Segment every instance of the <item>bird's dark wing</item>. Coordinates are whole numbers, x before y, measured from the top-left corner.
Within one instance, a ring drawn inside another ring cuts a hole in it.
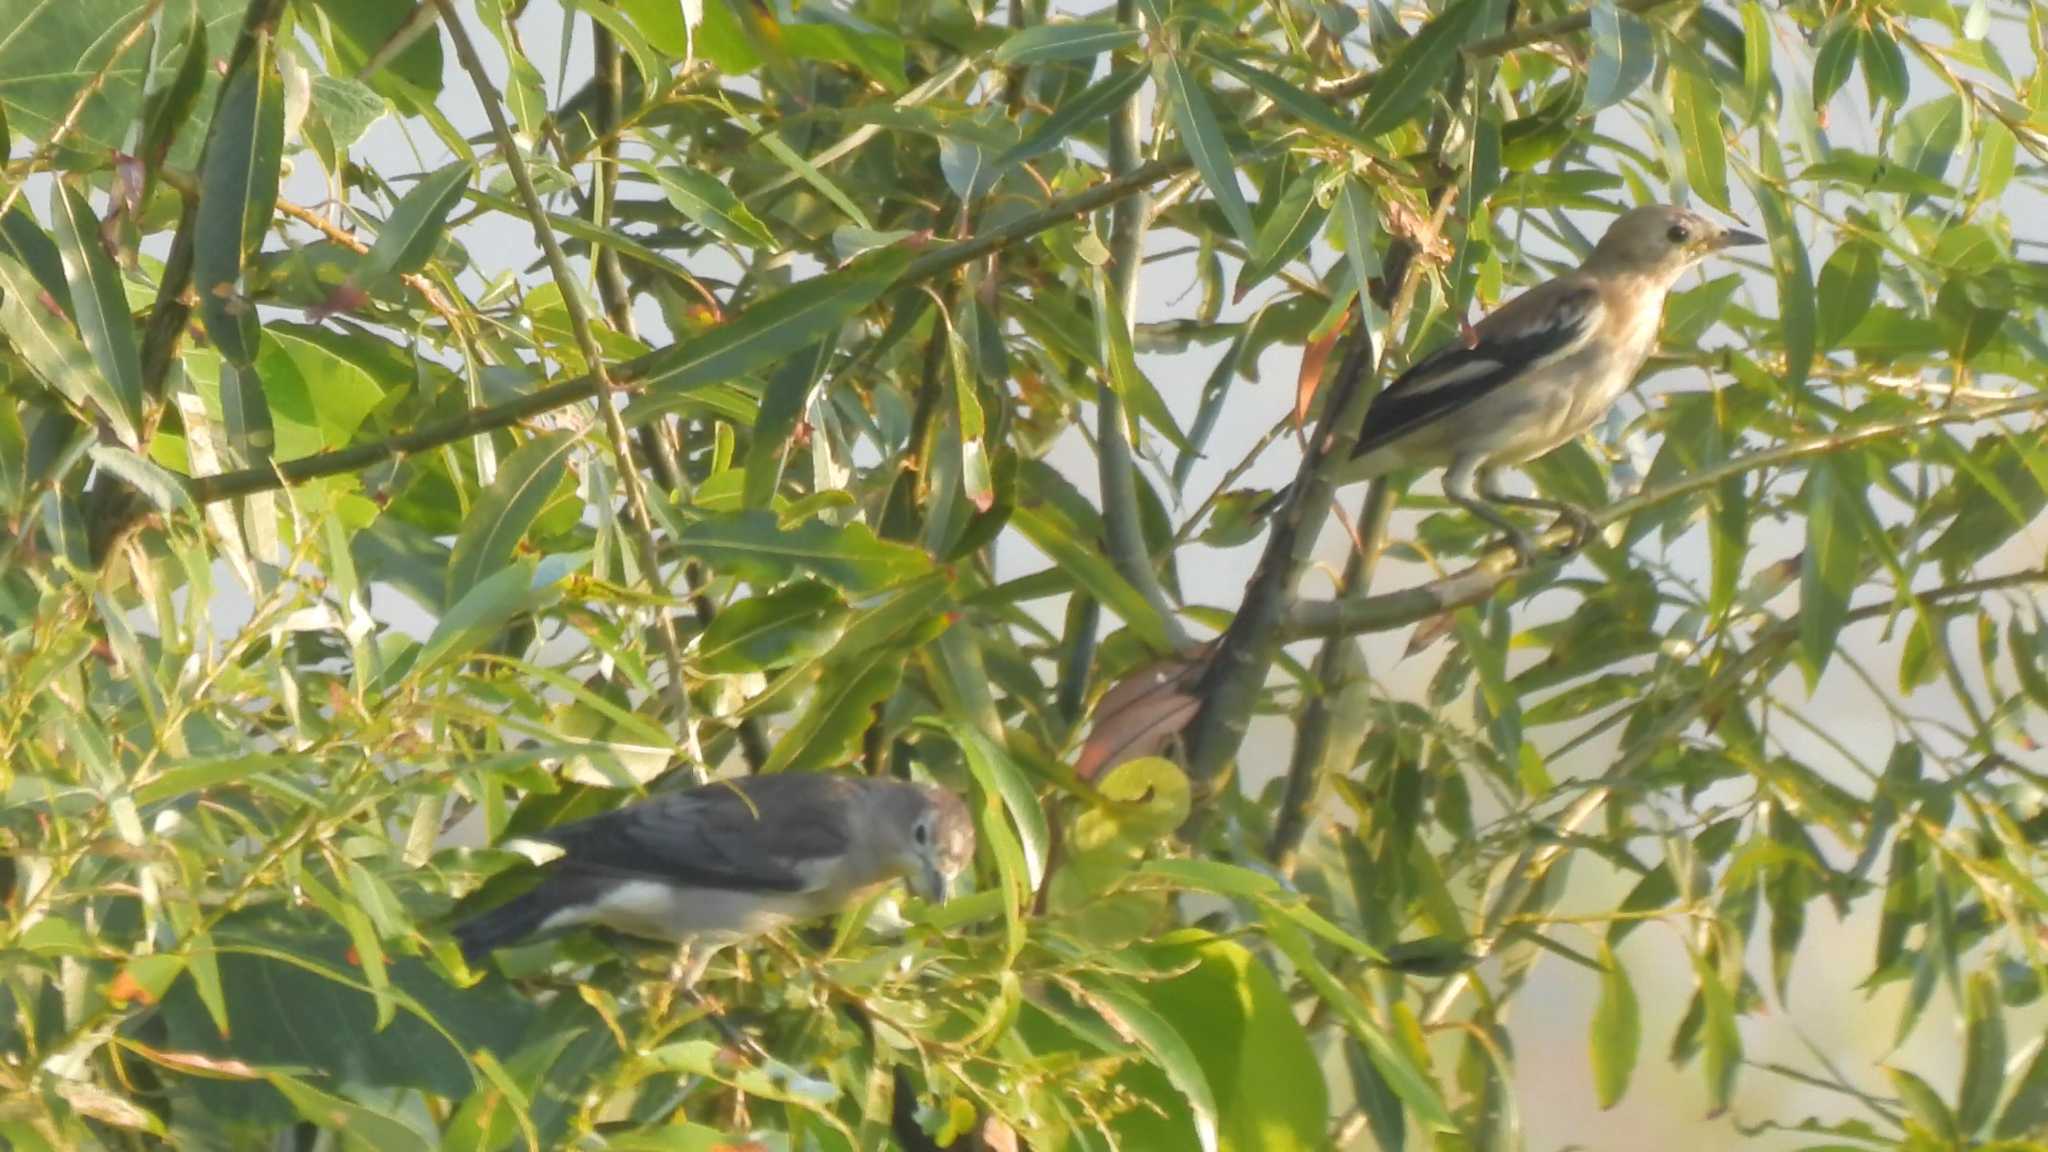
[[[1374,398],[1353,455],[1360,456],[1404,437],[1420,427],[1466,407],[1541,362],[1573,351],[1596,331],[1603,306],[1597,289],[1587,281],[1568,276],[1546,283],[1510,301],[1473,327],[1473,343],[1455,341],[1418,361]]]
[[[564,849],[560,863],[574,868],[733,890],[799,892],[814,883],[806,866],[845,854],[849,841],[847,818],[853,780],[792,772],[715,783],[638,802],[606,814],[554,828],[540,837]]]

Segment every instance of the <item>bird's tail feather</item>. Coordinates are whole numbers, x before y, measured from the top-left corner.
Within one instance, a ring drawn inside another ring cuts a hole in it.
[[[552,913],[558,909],[560,902],[546,883],[538,887],[456,926],[453,931],[466,962],[475,963],[486,957],[495,949],[517,942],[536,932]]]

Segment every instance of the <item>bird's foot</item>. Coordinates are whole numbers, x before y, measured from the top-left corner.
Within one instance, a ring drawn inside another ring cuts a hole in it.
[[[1505,541],[1515,555],[1515,568],[1520,569],[1532,569],[1541,557],[1541,550],[1526,532],[1518,527],[1505,530]]]
[[[1572,534],[1567,546],[1570,551],[1578,551],[1599,536],[1599,526],[1586,510],[1570,504],[1559,505],[1559,516],[1553,527],[1565,526]]]

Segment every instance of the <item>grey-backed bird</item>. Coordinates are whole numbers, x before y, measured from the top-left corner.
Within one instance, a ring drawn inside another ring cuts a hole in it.
[[[679,969],[682,984],[694,983],[715,951],[788,925],[833,913],[899,878],[924,900],[943,901],[975,853],[973,819],[959,796],[937,785],[816,773],[785,773],[720,781],[652,798],[534,836],[561,849],[536,887],[454,929],[465,956],[474,962],[495,948],[578,926],[603,926],[626,934],[683,945]]]
[[[1571,504],[1505,494],[1498,486],[1498,469],[1536,459],[1589,430],[1632,383],[1656,343],[1666,295],[1681,275],[1705,257],[1728,247],[1763,243],[1761,238],[1676,207],[1651,204],[1621,214],[1580,267],[1518,295],[1475,325],[1464,341],[1455,341],[1416,362],[1373,399],[1352,458],[1335,476],[1339,485],[1368,480],[1402,469],[1442,467],[1444,496],[1503,531],[1525,565],[1533,552],[1529,536],[1498,505],[1538,508],[1560,515],[1583,538],[1593,528],[1589,513]]]

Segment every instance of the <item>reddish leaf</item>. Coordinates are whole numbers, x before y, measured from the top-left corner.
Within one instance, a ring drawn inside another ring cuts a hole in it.
[[[1129,760],[1158,753],[1191,721],[1201,701],[1189,693],[1202,669],[1198,662],[1176,658],[1149,665],[1114,685],[1098,703],[1094,725],[1075,765],[1076,775],[1088,781],[1111,767]]]
[[[1345,322],[1321,338],[1312,341],[1304,348],[1297,383],[1297,394],[1294,412],[1294,420],[1297,433],[1301,433],[1328,360],[1340,336],[1349,325],[1348,314]]]

